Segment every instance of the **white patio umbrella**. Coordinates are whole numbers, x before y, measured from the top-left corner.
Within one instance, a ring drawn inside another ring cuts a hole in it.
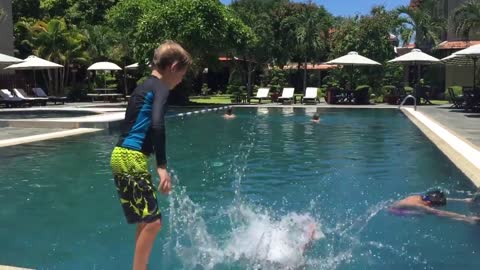
[[[35,70],[41,70],[54,69],[63,68],[63,66],[53,62],[37,57],[38,56],[31,55],[21,62],[16,64],[11,65],[5,68],[5,69],[12,70],[33,70],[34,76],[34,82],[36,88],[36,79]]]
[[[107,71],[118,70],[122,70],[119,66],[114,63],[110,62],[97,62],[88,67],[87,70],[94,71]],[[106,77],[104,81],[105,89],[106,87]]]
[[[139,63],[135,63],[130,65],[125,66],[125,69],[128,70],[133,70],[138,69],[139,65]]]
[[[121,68],[117,65],[115,63],[109,62],[97,62],[88,67],[87,70],[101,70],[105,71],[116,70],[121,70]]]
[[[476,91],[476,64],[480,57],[480,44],[478,44],[469,47],[465,49],[459,51],[447,57],[442,59],[443,62],[450,65],[459,65],[468,66],[473,65],[473,86]]]
[[[441,60],[427,54],[423,52],[419,49],[413,49],[412,51],[408,53],[396,58],[389,61],[387,62],[392,63],[400,63],[410,65],[415,65],[417,69],[417,75],[416,82],[417,86],[418,86],[420,79],[420,68],[419,70],[420,65],[435,64],[442,64]]]
[[[380,63],[363,56],[359,55],[357,52],[353,51],[351,52],[350,52],[346,55],[327,62],[325,63],[330,65],[334,65],[351,66],[353,72],[353,66],[368,66],[381,65]],[[353,81],[353,73],[352,71],[351,74],[351,84]],[[353,89],[353,84],[352,87]]]
[[[0,53],[0,64],[11,64],[18,63],[24,61],[24,60],[18,58],[3,54]]]

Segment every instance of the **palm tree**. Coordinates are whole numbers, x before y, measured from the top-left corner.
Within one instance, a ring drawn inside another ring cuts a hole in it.
[[[37,21],[32,24],[26,21],[22,21],[16,24],[16,28],[23,33],[20,44],[26,48],[30,48],[34,54],[53,62],[59,63],[64,65],[64,69],[60,70],[49,70],[45,79],[48,83],[48,89],[53,93],[63,92],[64,86],[68,81],[70,70],[70,64],[75,63],[85,63],[89,56],[85,53],[86,37],[74,26],[67,27],[67,25],[63,19],[53,19],[48,22],[42,21]]]
[[[477,0],[470,0],[462,5],[454,11],[453,16],[453,21],[456,28],[456,34],[464,37],[468,40],[472,29],[480,29],[480,2]]]
[[[303,14],[298,17],[298,27],[295,29],[297,42],[297,47],[302,57],[304,69],[303,84],[303,92],[305,92],[307,75],[307,65],[308,61],[313,59],[318,52],[326,47],[326,39],[328,30],[327,19],[327,12],[322,8],[320,8],[311,2],[310,2],[305,6]]]
[[[403,39],[407,42],[414,37],[416,45],[421,49],[425,51],[429,51],[441,42],[441,34],[445,28],[445,23],[440,19],[433,16],[433,10],[438,3],[434,0],[424,0],[420,7],[401,6],[396,10],[403,21],[403,26],[400,31]]]

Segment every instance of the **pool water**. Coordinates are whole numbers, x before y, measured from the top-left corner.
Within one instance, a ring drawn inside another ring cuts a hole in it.
[[[384,209],[396,199],[434,187],[445,188],[452,197],[465,197],[474,192],[474,186],[400,111],[375,109],[335,110],[319,110],[322,122],[313,125],[309,120],[315,109],[245,109],[235,109],[237,118],[226,122],[218,113],[197,114],[183,118],[173,117],[167,120],[167,148],[174,187],[170,196],[159,196],[164,224],[152,252],[150,269],[458,269],[478,269],[480,265],[480,227],[430,216],[403,217],[393,216]],[[0,218],[0,263],[38,269],[129,269],[132,259],[135,228],[125,223],[109,170],[109,156],[117,138],[116,132],[95,134],[4,148],[0,152]],[[445,209],[473,215],[475,210],[459,203],[451,203]],[[314,238],[309,248],[308,241],[314,229]]]

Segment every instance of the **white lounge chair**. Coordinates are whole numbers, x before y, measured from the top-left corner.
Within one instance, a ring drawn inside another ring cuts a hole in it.
[[[282,96],[278,97],[278,101],[282,103],[283,104],[291,104],[293,103],[294,93],[294,88],[284,88],[282,92]]]
[[[13,91],[15,95],[21,99],[32,102],[34,104],[39,104],[43,106],[45,106],[48,100],[48,98],[44,97],[34,97],[27,95],[25,91],[23,89],[17,88],[13,88]]]
[[[317,104],[318,100],[318,88],[314,87],[308,87],[307,86],[305,95],[302,98],[302,103],[307,104]]]
[[[264,99],[269,99],[269,93],[270,89],[268,88],[259,88],[255,97],[251,97],[249,101],[249,103],[251,99],[258,99],[260,104],[263,98]]]

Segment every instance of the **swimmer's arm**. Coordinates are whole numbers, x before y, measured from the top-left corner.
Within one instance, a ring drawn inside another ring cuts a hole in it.
[[[446,217],[451,219],[465,222],[470,223],[476,223],[477,221],[475,218],[453,212],[445,211],[426,206],[423,206],[422,209],[425,213],[432,214],[441,217]]]
[[[470,198],[461,199],[459,198],[448,198],[448,201],[453,201],[460,202],[471,203],[472,201],[472,199]]]

